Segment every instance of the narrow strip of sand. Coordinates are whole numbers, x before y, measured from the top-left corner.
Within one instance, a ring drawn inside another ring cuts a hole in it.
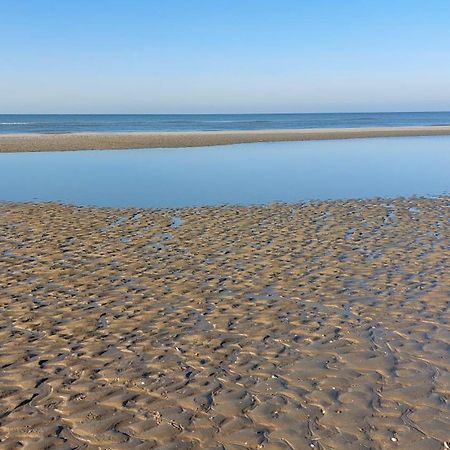
[[[49,151],[76,150],[109,149],[153,148],[194,147],[243,143],[342,139],[384,137],[450,135],[450,125],[444,126],[385,127],[359,128],[343,128],[280,130],[221,131],[171,132],[92,132],[57,134],[40,134],[36,133],[22,134],[10,134],[0,135],[0,152]]]

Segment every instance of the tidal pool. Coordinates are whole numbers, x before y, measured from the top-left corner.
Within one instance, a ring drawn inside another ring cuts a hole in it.
[[[450,191],[450,137],[434,137],[382,138],[324,141],[261,143],[196,148],[83,151],[69,152],[11,153],[0,154],[0,201],[33,202],[53,201],[82,205],[121,207],[176,207],[227,204],[263,204],[277,201],[294,202],[317,199],[333,199],[406,196],[417,195],[439,195]]]

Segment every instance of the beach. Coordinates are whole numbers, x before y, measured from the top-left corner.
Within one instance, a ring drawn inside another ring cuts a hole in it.
[[[203,449],[397,449],[422,450],[448,448],[450,374],[449,343],[450,253],[449,196],[434,198],[407,198],[331,201],[244,207],[232,206],[171,209],[124,209],[81,207],[56,204],[0,203],[0,448]],[[181,145],[176,138],[135,135],[136,140],[117,134],[115,138],[86,135],[85,139],[74,135],[0,138],[1,149],[31,150],[71,148],[113,148],[113,144],[141,146]],[[315,131],[299,135],[270,133],[265,138],[313,138]],[[197,133],[192,145],[210,141]],[[220,134],[220,139],[237,139],[237,133]],[[448,132],[449,128],[413,132]]]
[[[196,147],[243,143],[318,140],[348,139],[378,137],[425,136],[431,136],[450,135],[450,125],[444,126],[373,127],[367,128],[329,128],[282,130],[258,130],[167,132],[86,132],[64,133],[40,133],[0,134],[0,152],[45,151],[112,149]]]
[[[419,2],[301,1],[78,1],[2,3],[0,94],[0,450],[450,450],[450,98],[449,25],[450,1]]]

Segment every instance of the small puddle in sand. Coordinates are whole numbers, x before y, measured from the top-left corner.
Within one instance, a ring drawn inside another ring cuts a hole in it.
[[[204,316],[203,314],[195,310],[193,310],[188,313],[188,316],[194,320],[195,322],[194,326],[199,330],[204,331],[209,331],[213,329],[214,329],[214,325],[209,322]]]
[[[387,208],[387,212],[385,217],[384,218],[384,222],[383,220],[384,225],[388,225],[396,222],[397,220],[397,218],[395,212],[395,206],[393,205],[382,205],[385,206]]]
[[[355,230],[354,228],[350,228],[345,232],[344,239],[347,240],[354,234]]]
[[[113,222],[106,226],[101,228],[101,231],[104,232],[108,231],[109,229],[114,228],[121,225],[125,223],[129,218],[128,216],[121,216]]]
[[[111,227],[119,226],[126,222],[128,220],[128,216],[120,216],[116,221],[111,224]]]
[[[176,228],[184,223],[183,219],[179,218],[181,217],[174,216],[171,218],[172,220],[170,227],[175,229]]]
[[[97,321],[97,328],[107,328],[109,324],[108,325],[108,320],[107,320],[105,315],[101,315]]]

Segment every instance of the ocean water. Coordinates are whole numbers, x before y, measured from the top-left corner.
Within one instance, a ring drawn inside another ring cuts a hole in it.
[[[450,192],[450,136],[437,137],[418,137],[292,142],[258,143],[184,149],[107,150],[95,151],[24,153],[0,153],[0,201],[55,201],[73,204],[118,207],[176,207],[227,204],[265,204],[276,201],[293,202],[317,199],[333,199],[408,196],[417,195],[440,195]]]
[[[52,115],[18,115],[0,114],[0,134],[23,133],[66,133],[87,131],[91,132],[126,131],[199,131],[232,130],[287,129],[318,128],[371,127],[429,125],[450,125],[450,112],[409,112],[407,113],[346,113],[260,114],[178,114],[156,115],[152,114],[114,115],[68,115],[64,114]]]

